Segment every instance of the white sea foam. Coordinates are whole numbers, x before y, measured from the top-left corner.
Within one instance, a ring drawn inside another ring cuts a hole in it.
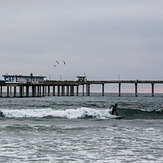
[[[60,118],[74,119],[79,118],[83,118],[90,117],[100,119],[105,119],[113,117],[109,112],[108,109],[103,110],[99,109],[95,109],[83,107],[75,109],[58,110],[55,110],[50,108],[42,109],[2,109],[0,110],[3,114],[5,117],[14,118],[21,118],[25,117],[30,118],[34,117],[39,118],[51,116],[51,117]]]

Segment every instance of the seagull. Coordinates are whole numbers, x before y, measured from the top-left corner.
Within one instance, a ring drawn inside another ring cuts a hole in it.
[[[63,60],[64,66],[66,64],[65,60],[64,62]]]
[[[58,64],[60,63],[56,60],[56,61]]]

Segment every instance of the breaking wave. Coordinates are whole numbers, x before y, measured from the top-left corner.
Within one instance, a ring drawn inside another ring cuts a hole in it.
[[[38,109],[1,109],[0,112],[0,117],[11,118],[56,118],[75,119],[79,119],[77,118],[83,119],[87,118],[104,119],[114,118],[116,116],[110,114],[110,110],[108,109],[96,109],[84,107],[79,107],[81,108],[74,109],[58,110],[50,108]],[[162,110],[154,111],[156,110],[150,111],[146,110],[126,109],[119,109],[118,111],[120,116],[125,116],[125,119],[151,119],[151,118],[155,119],[159,118],[157,119],[163,118],[163,112]]]
[[[108,118],[113,116],[105,109],[106,110],[100,110],[88,108],[83,108],[83,107],[81,108],[74,109],[60,110],[55,110],[50,108],[44,109],[16,109],[12,110],[10,109],[6,109],[0,110],[0,115],[1,117],[16,118],[24,118],[22,117],[31,118],[42,118],[46,117],[61,118],[71,119],[84,118],[92,118],[103,119]]]

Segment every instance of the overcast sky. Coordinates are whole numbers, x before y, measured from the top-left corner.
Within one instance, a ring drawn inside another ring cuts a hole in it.
[[[76,75],[86,75],[89,80],[100,80],[135,79],[140,79],[163,80],[163,0],[0,0],[0,75],[5,74],[20,74],[27,75],[32,72],[36,75],[45,75],[49,78],[54,79],[76,80]],[[63,61],[66,62],[65,66]]]

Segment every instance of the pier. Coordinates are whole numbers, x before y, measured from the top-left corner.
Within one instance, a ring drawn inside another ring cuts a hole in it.
[[[121,95],[121,88],[122,84],[134,84],[135,86],[135,97],[139,96],[138,95],[138,84],[147,84],[151,85],[151,95],[154,96],[154,85],[159,84],[163,84],[163,81],[159,80],[112,80],[108,81],[87,81],[86,86],[86,95],[89,96],[90,96],[90,86],[94,84],[98,85],[102,85],[102,96],[104,96],[105,92],[105,87],[103,87],[107,84],[117,84],[118,86],[118,91],[119,89],[118,93],[120,97]]]
[[[105,97],[105,85],[117,84],[118,90],[118,94],[120,97],[122,93],[121,88],[122,84],[134,84],[135,86],[135,97],[139,96],[138,95],[138,85],[141,84],[147,84],[151,85],[151,96],[154,96],[154,86],[157,84],[163,84],[163,81],[157,80],[118,80],[98,81],[91,81],[87,80],[87,81],[82,80],[72,81],[62,81],[48,80],[44,80],[46,81],[35,83],[9,83],[4,81],[0,81],[0,97],[35,97],[54,96],[79,96],[79,87],[82,87],[80,88],[80,92],[82,96],[90,96],[91,92],[91,85],[101,85],[102,89],[101,90],[101,95]],[[5,95],[3,94],[6,93]]]

